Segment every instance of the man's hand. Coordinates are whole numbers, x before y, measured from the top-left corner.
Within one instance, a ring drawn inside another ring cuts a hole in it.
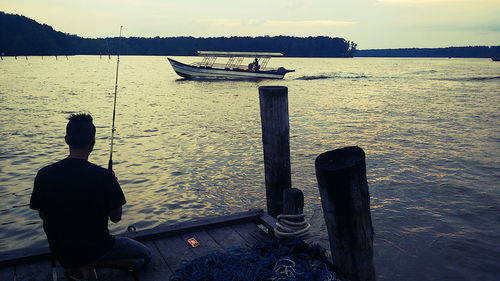
[[[113,223],[116,223],[120,221],[122,216],[122,208],[121,206],[117,208],[110,211],[109,216],[109,217]]]

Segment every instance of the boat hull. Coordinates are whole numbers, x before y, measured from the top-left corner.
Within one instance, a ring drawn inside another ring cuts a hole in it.
[[[282,79],[286,73],[291,71],[285,70],[284,72],[280,72],[275,70],[269,71],[255,71],[236,69],[222,69],[207,67],[199,67],[185,64],[172,59],[168,58],[175,72],[182,77],[189,79]]]

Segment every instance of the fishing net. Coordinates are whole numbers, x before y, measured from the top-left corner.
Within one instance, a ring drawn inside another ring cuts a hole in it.
[[[184,267],[177,270],[169,280],[173,281],[187,280],[192,281],[205,281],[209,280],[218,281],[224,281],[228,280],[235,281],[258,281],[315,280],[339,280],[336,275],[329,267],[326,262],[324,249],[315,245],[310,245],[299,239],[295,240],[270,240],[263,242],[257,244],[251,248],[242,248],[234,245],[231,249],[227,249],[225,253],[213,251],[206,256],[200,257],[188,262],[183,262]]]

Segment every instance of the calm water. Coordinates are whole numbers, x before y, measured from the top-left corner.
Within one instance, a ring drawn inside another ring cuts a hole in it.
[[[328,239],[323,220],[313,161],[321,152],[356,144],[365,150],[375,236],[375,260],[378,280],[498,280],[500,267],[500,64],[486,59],[301,59],[283,58],[271,60],[271,65],[297,69],[282,81],[180,81],[164,57],[135,57],[123,56],[120,62],[114,160],[114,168],[128,200],[123,221],[110,227],[114,233],[123,232],[130,223],[143,230],[164,223],[174,223],[208,215],[217,215],[265,207],[264,174],[258,95],[258,87],[264,85],[283,85],[289,88],[292,178],[293,186],[304,190],[307,217],[313,225],[313,241],[328,248]],[[39,247],[46,244],[38,215],[27,207],[36,170],[65,157],[68,152],[64,142],[66,118],[72,112],[88,112],[93,115],[97,129],[97,143],[89,161],[106,166],[109,152],[116,61],[94,56],[77,56],[57,59],[53,57],[8,58],[0,62],[0,252],[26,247]],[[183,62],[196,61],[194,57],[180,57]]]

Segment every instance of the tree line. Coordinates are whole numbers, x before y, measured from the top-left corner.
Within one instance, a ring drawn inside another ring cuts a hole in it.
[[[243,37],[219,37],[207,38],[183,37],[164,37],[144,38],[140,37],[118,38],[84,38],[54,30],[51,26],[39,23],[33,20],[20,15],[16,15],[0,12],[0,52],[4,55],[15,55],[20,56],[37,55],[113,55],[119,52],[123,55],[197,55],[196,50],[225,51],[271,52],[282,52],[285,56],[298,57],[352,57],[357,50],[357,44],[342,38],[322,36],[310,37],[275,36]]]
[[[357,57],[434,57],[477,58],[481,58],[500,57],[500,46],[470,46],[468,47],[458,47],[436,48],[417,48],[395,49],[384,49],[362,50],[357,51],[355,55]]]

